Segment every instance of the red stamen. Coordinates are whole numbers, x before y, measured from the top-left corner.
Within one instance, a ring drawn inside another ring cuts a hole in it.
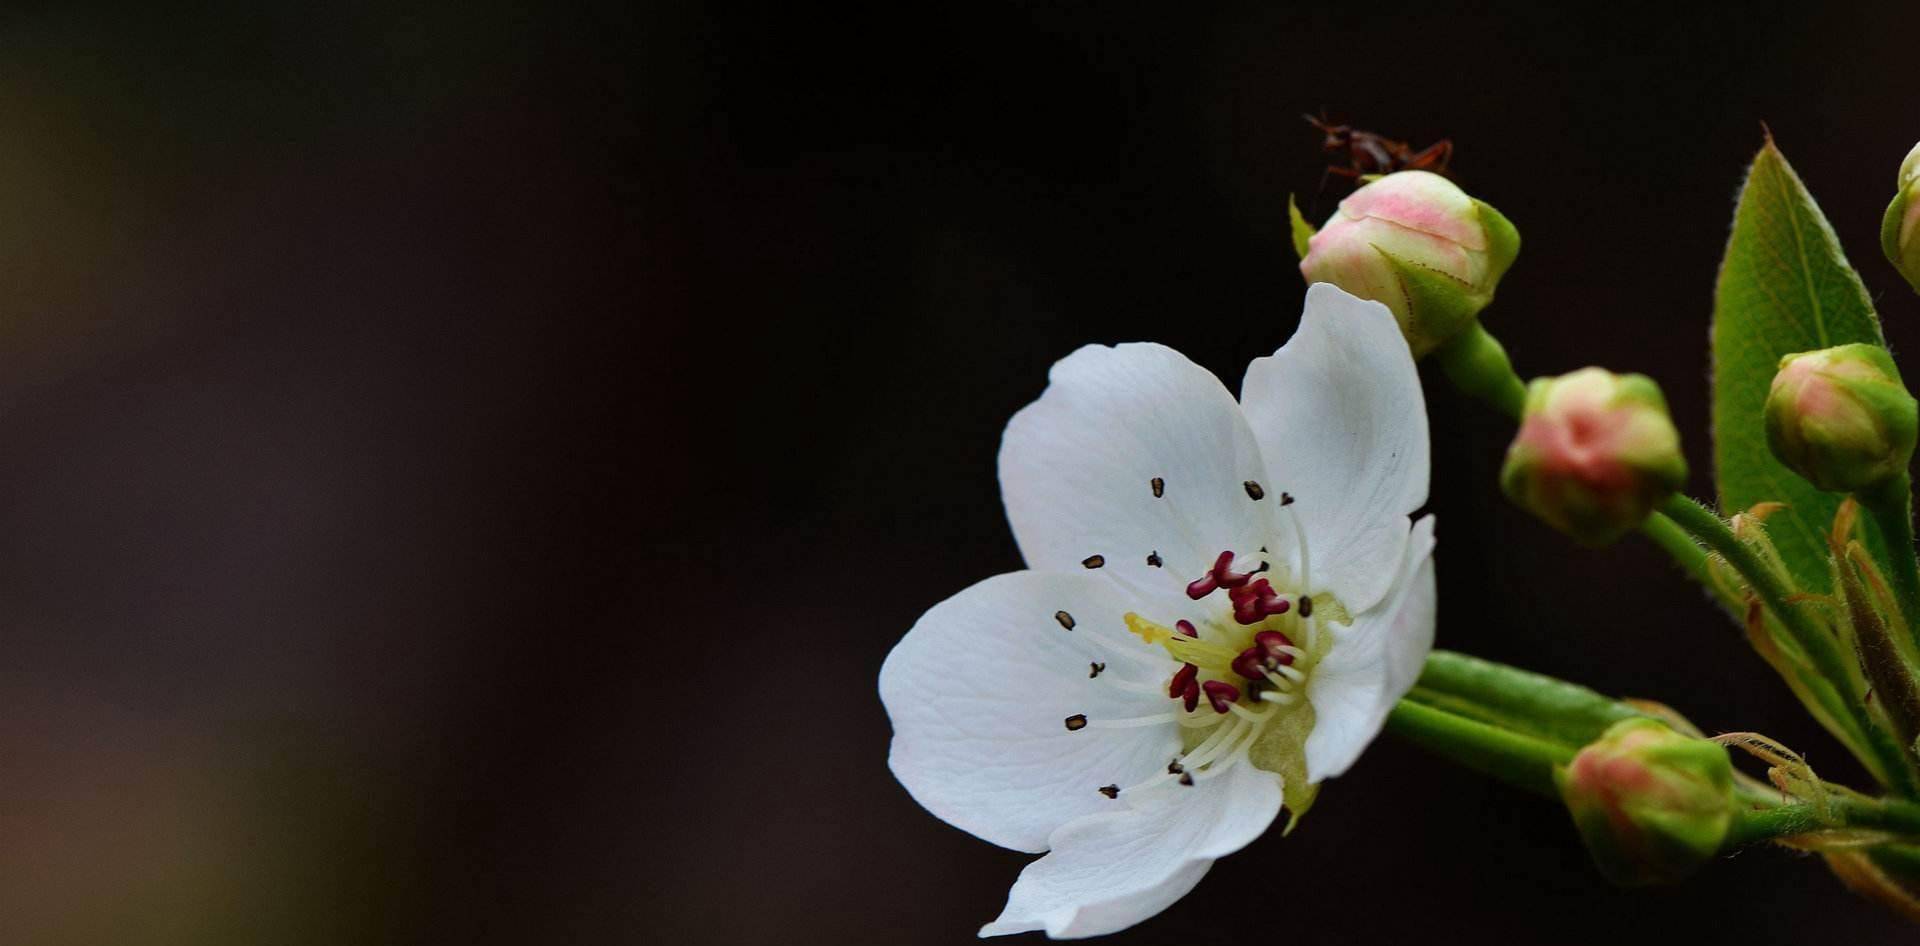
[[[1260,647],[1250,647],[1239,654],[1230,664],[1233,672],[1249,680],[1263,680],[1267,656]]]
[[[1229,706],[1238,701],[1240,694],[1239,689],[1230,684],[1216,680],[1205,681],[1202,687],[1210,704],[1217,713],[1224,714],[1229,712]]]
[[[1290,609],[1292,603],[1276,594],[1267,579],[1260,579],[1244,587],[1234,589],[1228,593],[1233,606],[1235,620],[1242,625],[1258,624],[1267,617],[1283,614]]]
[[[1210,571],[1208,574],[1190,583],[1186,589],[1187,596],[1193,600],[1200,600],[1218,588],[1217,581]]]
[[[1181,695],[1185,710],[1191,712],[1196,709],[1201,691],[1201,685],[1196,680],[1189,680],[1186,685]]]
[[[1221,587],[1232,589],[1245,585],[1251,578],[1253,573],[1235,573],[1228,570],[1234,559],[1234,553],[1230,551],[1223,551],[1217,559],[1213,567],[1212,573]]]
[[[1179,632],[1188,637],[1197,639],[1199,636],[1196,627],[1189,621],[1183,619],[1176,621],[1175,627]]]
[[[1182,666],[1173,676],[1169,684],[1168,692],[1169,698],[1179,698],[1193,682],[1197,673],[1197,666],[1189,663]]]
[[[1237,674],[1250,680],[1260,681],[1266,679],[1266,673],[1280,666],[1292,665],[1295,657],[1280,648],[1293,646],[1291,640],[1280,631],[1261,631],[1254,636],[1254,645],[1241,652],[1232,662],[1231,669]]]
[[[1281,665],[1292,665],[1295,656],[1280,649],[1293,647],[1293,642],[1284,633],[1274,630],[1258,632],[1253,638],[1255,646],[1263,649],[1268,656]]]
[[[1186,592],[1190,599],[1199,600],[1218,588],[1237,589],[1247,584],[1254,573],[1236,573],[1229,570],[1235,556],[1231,550],[1226,550],[1219,555],[1207,574],[1187,585]]]

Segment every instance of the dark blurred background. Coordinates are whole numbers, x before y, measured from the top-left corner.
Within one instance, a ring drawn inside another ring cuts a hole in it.
[[[1418,143],[1453,138],[1458,180],[1518,223],[1527,245],[1487,318],[1527,374],[1598,364],[1652,373],[1670,393],[1703,496],[1710,490],[1706,344],[1713,276],[1743,169],[1768,123],[1873,287],[1897,349],[1920,341],[1920,304],[1878,255],[1875,230],[1899,161],[1916,138],[1913,5],[1614,3],[1591,15],[1527,6],[1037,4],[457,7],[234,5],[196,12],[36,5],[0,13],[0,936],[0,943],[961,943],[996,912],[1025,857],[972,839],[920,811],[885,769],[889,728],[874,689],[880,660],[922,610],[973,581],[1020,566],[993,479],[1001,425],[1042,389],[1048,364],[1083,343],[1149,339],[1173,345],[1229,380],[1292,333],[1303,292],[1286,235],[1286,195],[1328,214],[1312,110]],[[1844,892],[1814,861],[1771,850],[1741,854],[1680,888],[1620,893],[1597,880],[1561,811],[1384,740],[1328,791],[1303,829],[1224,860],[1193,895],[1114,942],[1909,942],[1912,930]],[[1493,482],[1508,428],[1431,386],[1443,645],[1673,704],[1709,730],[1759,729],[1802,751],[1824,775],[1859,778],[1725,622],[1643,542],[1583,552],[1506,505]]]

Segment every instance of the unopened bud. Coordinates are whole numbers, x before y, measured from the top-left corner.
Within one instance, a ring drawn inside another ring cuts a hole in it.
[[[1916,402],[1903,385],[1891,357],[1879,346],[1859,343],[1783,357],[1765,403],[1765,422],[1769,447],[1782,464],[1823,490],[1854,493],[1877,485],[1905,472],[1916,444]]]
[[[1688,470],[1662,394],[1653,380],[1639,374],[1615,375],[1599,368],[1587,368],[1561,377],[1536,379],[1528,387],[1522,425],[1509,450],[1500,476],[1503,489],[1515,502],[1585,545],[1603,545],[1639,525],[1653,508],[1682,485]]]
[[[1373,181],[1346,198],[1326,225],[1310,238],[1300,268],[1308,283],[1329,282],[1360,298],[1381,302],[1391,308],[1416,358],[1426,355],[1469,325],[1493,298],[1496,285],[1517,255],[1520,237],[1511,224],[1489,205],[1474,199],[1446,178],[1426,171],[1401,171]]]
[[[1882,249],[1888,261],[1920,292],[1920,144],[1916,144],[1904,160],[1898,173],[1896,194],[1883,217],[1881,232]]]
[[[1680,735],[1660,722],[1643,717],[1616,723],[1555,774],[1561,794],[1597,866],[1609,880],[1625,886],[1678,881],[1716,854],[1729,832],[1733,815],[1732,765],[1725,748],[1714,742]]]

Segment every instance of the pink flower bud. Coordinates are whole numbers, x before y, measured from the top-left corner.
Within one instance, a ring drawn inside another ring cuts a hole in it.
[[[1652,508],[1684,483],[1687,467],[1658,385],[1642,375],[1617,376],[1598,368],[1588,368],[1562,377],[1537,379],[1529,387],[1522,426],[1510,448],[1500,475],[1503,488],[1513,500],[1560,530],[1588,545],[1606,544],[1640,524]]]
[[[1733,814],[1732,767],[1725,748],[1713,742],[1681,735],[1654,719],[1640,718],[1618,722],[1555,774],[1563,798],[1597,866],[1610,880],[1625,885],[1671,882],[1684,877],[1717,853],[1731,826]]]
[[[1898,173],[1896,194],[1883,217],[1881,233],[1882,249],[1889,262],[1920,292],[1920,144],[1916,144],[1904,160]]]
[[[1890,355],[1877,345],[1858,343],[1783,357],[1764,406],[1768,443],[1777,459],[1816,486],[1828,491],[1855,492],[1883,483],[1906,471],[1916,444],[1916,402],[1901,382]]]
[[[1416,358],[1424,356],[1467,326],[1492,299],[1495,286],[1518,252],[1519,236],[1508,221],[1493,208],[1470,197],[1445,177],[1422,171],[1404,171],[1383,177],[1350,194],[1327,224],[1308,240],[1308,250],[1299,266],[1308,282],[1329,282],[1358,297],[1381,302],[1394,312]]]

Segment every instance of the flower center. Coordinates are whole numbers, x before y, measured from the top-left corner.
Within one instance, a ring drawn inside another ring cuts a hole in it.
[[[1164,694],[1175,704],[1165,713],[1126,719],[1069,718],[1067,728],[1121,728],[1177,722],[1183,729],[1183,753],[1171,760],[1165,771],[1133,786],[1105,785],[1099,790],[1110,798],[1170,781],[1189,786],[1222,773],[1242,759],[1279,716],[1305,701],[1304,686],[1319,655],[1315,648],[1314,600],[1287,587],[1275,588],[1267,560],[1240,557],[1230,550],[1221,552],[1208,572],[1186,585],[1187,597],[1198,604],[1194,618],[1177,618],[1170,628],[1131,611],[1123,616],[1128,630],[1147,644],[1160,646],[1178,665],[1166,682]]]
[[[1160,645],[1180,666],[1168,682],[1168,696],[1180,702],[1187,713],[1196,713],[1202,697],[1216,716],[1259,711],[1261,704],[1286,705],[1296,701],[1310,662],[1309,650],[1298,646],[1294,635],[1311,635],[1312,597],[1275,590],[1271,578],[1257,577],[1271,568],[1266,561],[1250,560],[1235,571],[1238,556],[1231,550],[1221,552],[1207,573],[1187,585],[1187,597],[1197,602],[1214,601],[1216,610],[1199,622],[1177,619],[1172,630],[1132,612],[1123,616],[1129,630],[1148,644]],[[1217,610],[1218,592],[1225,592],[1228,614]]]
[[[1294,498],[1282,491],[1274,499],[1288,555],[1273,556],[1266,545],[1247,555],[1222,550],[1205,572],[1184,585],[1189,613],[1153,616],[1173,619],[1171,626],[1131,611],[1122,616],[1129,635],[1109,635],[1106,629],[1081,625],[1066,611],[1055,612],[1054,619],[1065,631],[1086,635],[1106,651],[1145,671],[1152,683],[1129,674],[1105,674],[1107,663],[1093,661],[1088,676],[1152,699],[1170,699],[1165,711],[1129,718],[1070,715],[1064,722],[1069,731],[1179,725],[1180,751],[1163,770],[1123,789],[1118,783],[1098,787],[1109,799],[1170,783],[1189,786],[1223,774],[1242,761],[1258,759],[1259,766],[1300,782],[1299,795],[1289,788],[1289,805],[1310,803],[1312,787],[1305,783],[1301,753],[1315,715],[1304,691],[1313,669],[1332,642],[1331,635],[1316,632],[1326,619],[1345,624],[1345,610],[1330,594],[1308,595],[1313,590],[1307,537],[1301,520],[1288,514]],[[1172,501],[1172,490],[1157,476],[1148,483],[1154,501]],[[1270,496],[1258,482],[1242,483],[1247,500],[1260,504]],[[1104,567],[1107,556],[1095,553],[1081,562],[1088,569]],[[1148,566],[1161,569],[1166,564],[1155,549],[1146,556]]]

